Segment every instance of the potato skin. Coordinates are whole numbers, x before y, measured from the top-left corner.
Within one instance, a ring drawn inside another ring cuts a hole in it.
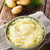
[[[16,0],[11,0],[14,1],[18,1]]]
[[[16,4],[15,2],[10,0],[6,0],[6,3],[8,7],[13,8],[17,5]]]
[[[23,9],[22,6],[17,6],[13,8],[12,11],[13,14],[19,14],[22,10]]]
[[[26,6],[30,4],[31,0],[18,0],[17,3],[19,5],[21,5]]]

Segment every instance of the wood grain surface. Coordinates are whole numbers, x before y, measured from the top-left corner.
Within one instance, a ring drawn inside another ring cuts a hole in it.
[[[10,8],[6,6],[2,7],[3,3],[4,0],[0,0],[1,7],[0,5],[1,9],[0,7],[0,25],[6,24],[7,23],[14,18],[18,16],[27,15],[34,13],[38,11],[43,11],[44,13],[45,5],[45,0],[42,0],[43,2],[41,7],[31,8],[23,7],[23,11],[19,14],[18,15],[14,15],[11,13],[11,9]]]
[[[0,25],[6,24],[7,23],[12,19],[16,17],[16,15],[14,15],[11,13],[11,9],[9,7],[5,6],[4,6],[1,11],[0,16]]]
[[[0,13],[2,9],[2,7],[4,0],[0,0]]]
[[[50,0],[45,0],[47,1],[46,4],[46,9],[45,13],[48,18],[50,19]]]
[[[41,7],[31,8],[23,7],[23,11],[19,14],[18,15],[14,15],[11,13],[11,9],[9,7],[5,6],[4,7],[2,6],[4,1],[5,0],[0,0],[0,25],[6,24],[7,23],[14,18],[18,16],[28,15],[34,13],[38,11],[43,11],[48,18],[50,19],[50,0],[42,0],[43,2]],[[39,50],[50,50],[50,43],[49,43],[45,45]]]

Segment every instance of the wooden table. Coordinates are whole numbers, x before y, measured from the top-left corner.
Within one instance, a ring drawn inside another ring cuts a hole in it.
[[[10,8],[6,6],[2,7],[4,0],[0,0],[0,25],[2,25],[9,22],[9,21],[18,16],[27,15],[34,13],[38,11],[43,11],[44,13],[47,17],[48,18],[50,19],[50,0],[42,0],[43,2],[41,7],[32,8],[28,8],[24,7],[22,12],[21,13],[17,15],[13,15],[11,12],[11,9]],[[41,50],[50,50],[50,43],[47,44],[40,49]]]

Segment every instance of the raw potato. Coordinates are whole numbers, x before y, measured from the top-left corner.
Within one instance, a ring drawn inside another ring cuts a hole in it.
[[[18,5],[22,5],[25,6],[30,4],[31,0],[18,0],[17,3]]]
[[[19,14],[22,10],[23,9],[22,6],[17,6],[13,8],[12,11],[13,14]]]
[[[11,0],[14,1],[18,1],[16,0]]]
[[[8,7],[13,8],[17,5],[16,4],[14,1],[10,0],[6,0],[6,3]]]

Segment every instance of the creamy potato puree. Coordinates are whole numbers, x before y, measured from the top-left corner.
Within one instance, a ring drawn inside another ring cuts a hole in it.
[[[41,42],[44,36],[44,31],[43,27],[40,23],[33,19],[29,18],[22,18],[24,19],[19,19],[13,22],[12,23],[8,28],[7,36],[10,41],[10,42],[19,47],[26,48],[34,47],[35,46]]]

